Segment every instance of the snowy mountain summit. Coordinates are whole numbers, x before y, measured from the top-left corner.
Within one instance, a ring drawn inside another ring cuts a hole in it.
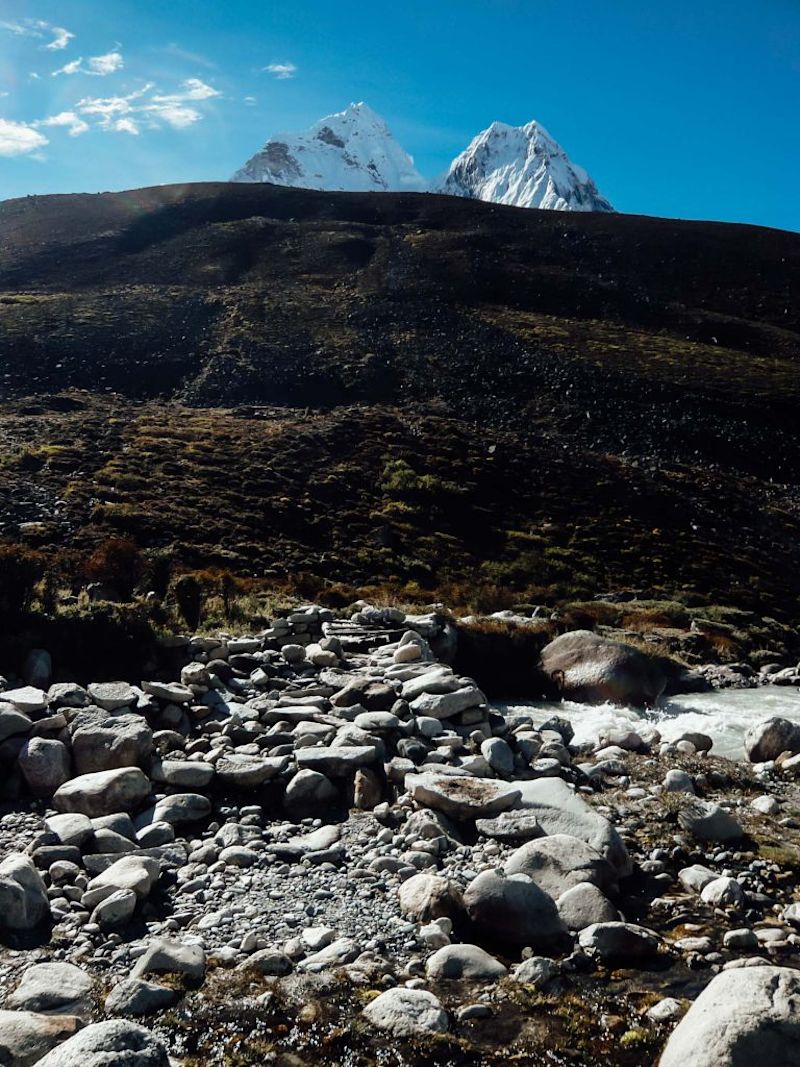
[[[385,121],[364,103],[351,104],[345,111],[327,116],[303,133],[274,135],[233,177],[234,182],[264,182],[319,190],[368,191],[429,191],[530,208],[578,211],[614,211],[610,203],[599,192],[584,168],[572,163],[560,145],[535,121],[517,128],[497,121],[475,137],[466,149],[455,158],[444,175],[429,184],[416,170],[412,159],[393,137]]]
[[[434,183],[433,191],[522,207],[577,211],[614,211],[612,205],[600,194],[588,173],[581,167],[571,162],[566,153],[541,125],[534,121],[518,128],[497,121],[475,137],[466,150],[456,157],[444,175]]]
[[[364,103],[353,103],[343,112],[327,116],[302,133],[274,135],[231,179],[236,182],[269,182],[281,185],[321,190],[370,191],[425,190],[427,183],[414,167],[413,160],[395,140],[383,119]]]

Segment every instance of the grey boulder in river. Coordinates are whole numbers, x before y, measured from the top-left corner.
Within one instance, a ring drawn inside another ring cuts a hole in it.
[[[585,703],[611,703],[641,707],[653,706],[662,693],[666,684],[665,674],[653,659],[634,647],[608,639],[586,630],[576,630],[561,635],[548,644],[541,653],[541,669],[555,682],[564,698]]]

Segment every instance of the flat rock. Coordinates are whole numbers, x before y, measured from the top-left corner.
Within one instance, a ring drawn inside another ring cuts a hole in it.
[[[47,693],[38,687],[30,686],[24,686],[16,689],[4,691],[0,694],[0,699],[4,703],[11,704],[20,712],[29,715],[45,710],[48,705]]]
[[[417,803],[441,812],[459,821],[481,818],[488,818],[512,807],[520,798],[520,790],[506,788],[503,783],[488,779],[479,779],[472,776],[446,774],[434,771],[406,775],[405,786]]]
[[[491,819],[476,819],[476,828],[481,835],[507,843],[524,842],[544,836],[545,832],[534,813],[525,811],[506,811]]]
[[[340,828],[335,825],[327,825],[307,834],[297,835],[282,842],[271,842],[266,850],[282,859],[297,860],[308,854],[327,850],[339,842],[341,834]]]
[[[289,766],[289,757],[264,757],[247,755],[234,752],[219,759],[215,765],[216,777],[221,784],[237,789],[253,789],[276,777]]]
[[[355,773],[358,768],[375,764],[378,760],[378,749],[370,745],[344,745],[340,746],[315,746],[296,750],[295,757],[299,768],[314,770],[330,778],[345,777]]]
[[[196,694],[190,686],[175,682],[166,682],[146,681],[142,683],[143,691],[165,702],[179,705],[193,702]]]
[[[137,699],[137,692],[126,682],[104,682],[102,683],[91,683],[87,688],[90,699],[97,706],[108,711],[114,711],[134,704]]]
[[[56,1015],[74,1015],[84,1017],[92,1011],[91,995],[94,985],[92,977],[78,967],[66,962],[46,962],[31,966],[25,971],[19,984],[6,999],[5,1006],[13,1009]]]
[[[486,703],[486,697],[477,687],[467,686],[451,692],[436,694],[429,692],[425,692],[411,701],[410,705],[413,715],[436,718],[441,720],[451,718],[469,709]]]

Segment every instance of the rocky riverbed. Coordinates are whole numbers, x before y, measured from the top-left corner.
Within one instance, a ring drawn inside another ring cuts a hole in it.
[[[777,718],[753,725],[745,737],[746,763],[716,757],[711,737],[695,731],[664,741],[648,718],[576,741],[573,726],[561,712],[498,714],[474,681],[451,670],[453,635],[445,617],[365,607],[349,622],[313,606],[297,610],[257,635],[171,638],[164,664],[136,685],[125,682],[51,682],[49,656],[32,652],[22,677],[0,679],[0,764],[3,768],[0,849],[0,1064],[18,1066],[211,1064],[594,1064],[707,1066],[744,1063],[754,1048],[780,1066],[800,1059],[800,728]]]

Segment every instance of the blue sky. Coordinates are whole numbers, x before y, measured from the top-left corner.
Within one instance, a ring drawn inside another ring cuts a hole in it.
[[[535,117],[594,178],[601,191],[623,212],[747,222],[800,230],[800,8],[799,0],[495,0],[361,0],[60,0],[0,0],[0,198],[40,193],[118,189],[166,182],[224,180],[274,132],[302,128],[355,100],[364,100],[383,116],[424,175],[433,176],[480,130],[496,119],[519,125]]]

